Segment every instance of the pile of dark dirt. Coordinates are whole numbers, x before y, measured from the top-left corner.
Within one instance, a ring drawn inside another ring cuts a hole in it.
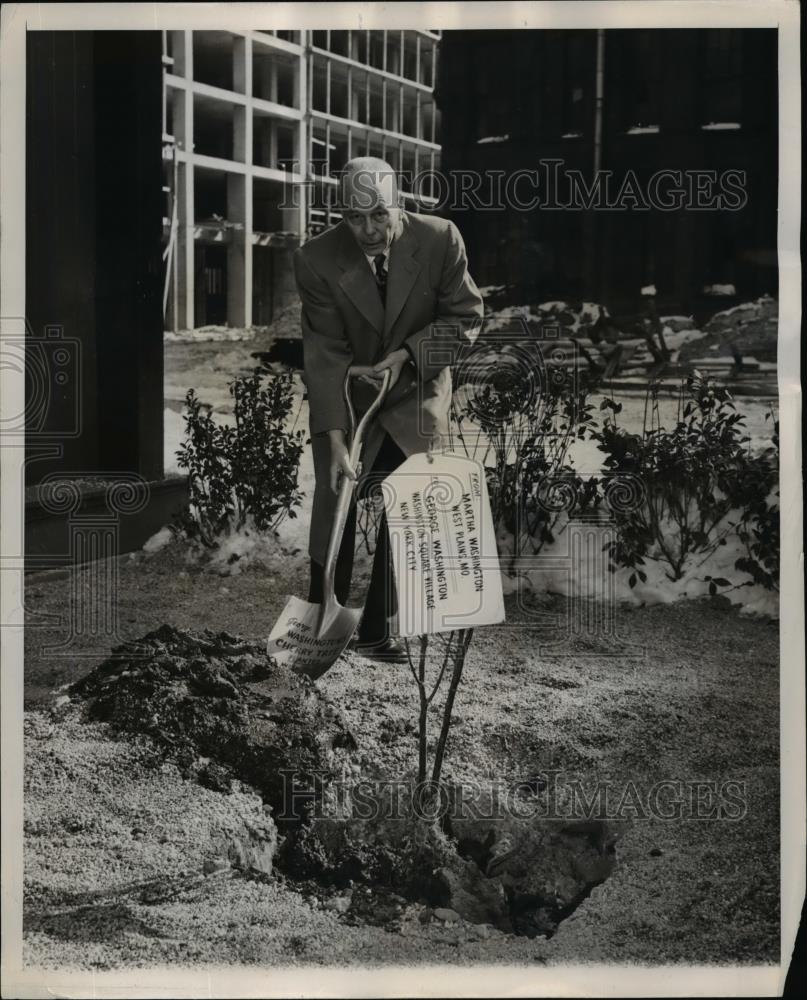
[[[86,701],[89,719],[108,723],[117,729],[149,736],[166,748],[172,759],[204,785],[218,791],[228,791],[233,777],[256,788],[272,809],[281,830],[285,819],[316,801],[324,786],[341,774],[357,744],[340,714],[312,683],[267,656],[261,644],[242,640],[225,632],[193,632],[164,625],[144,636],[114,648],[110,657],[69,690]]]
[[[530,936],[551,936],[559,925],[611,872],[615,863],[614,838],[604,823],[590,828],[486,810],[487,819],[466,810],[462,794],[451,786],[420,786],[412,775],[392,776],[365,762],[360,768],[353,756],[358,744],[340,715],[314,683],[279,664],[259,646],[224,632],[195,633],[166,625],[114,649],[112,656],[69,690],[86,702],[86,716],[121,731],[149,736],[190,776],[212,790],[229,793],[235,779],[259,791],[282,835],[273,863],[292,883],[319,887],[324,904],[339,909],[347,922],[383,924],[393,930],[407,900],[426,902],[445,918]]]

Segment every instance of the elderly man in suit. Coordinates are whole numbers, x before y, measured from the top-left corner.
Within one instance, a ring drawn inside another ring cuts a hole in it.
[[[347,438],[348,420],[342,389],[348,366],[367,366],[366,375],[353,382],[355,408],[360,415],[372,404],[385,369],[391,370],[390,390],[365,439],[357,494],[367,496],[370,485],[395,469],[410,455],[441,446],[447,433],[452,386],[449,364],[471,328],[482,321],[483,299],[468,272],[464,243],[455,225],[447,220],[407,213],[402,209],[394,169],[382,159],[361,157],[347,163],[340,182],[341,223],[300,246],[294,256],[296,282],[302,302],[304,377],[308,392],[315,484],[309,543],[311,582],[308,599],[315,604],[322,600],[323,570],[341,475],[358,478],[350,464]],[[354,649],[372,658],[402,663],[406,657],[402,644],[390,636],[389,621],[397,606],[385,517],[382,513],[368,594]],[[356,513],[352,504],[336,566],[335,593],[340,604],[347,605],[353,565]]]

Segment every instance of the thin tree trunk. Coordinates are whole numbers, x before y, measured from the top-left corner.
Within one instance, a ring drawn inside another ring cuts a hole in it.
[[[421,647],[418,668],[418,684],[420,704],[419,721],[419,757],[418,780],[421,785],[425,782],[427,767],[427,727],[429,700],[426,695],[425,686],[425,664],[428,645],[428,636],[421,636]]]
[[[462,675],[465,659],[473,633],[473,629],[462,630],[456,650],[451,681],[445,704],[441,730],[436,750],[432,778],[432,782],[436,785],[439,781],[442,769],[446,743],[450,727],[453,705],[457,689]]]

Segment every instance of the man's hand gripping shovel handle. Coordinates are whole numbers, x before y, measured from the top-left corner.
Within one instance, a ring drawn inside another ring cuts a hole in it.
[[[363,366],[355,365],[348,368],[343,385],[343,391],[350,423],[349,432],[350,439],[349,452],[350,465],[359,475],[360,471],[359,461],[365,432],[387,395],[391,378],[391,370],[384,371],[378,395],[361,419],[357,428],[355,410],[352,403],[350,379],[370,375],[373,371],[372,366]],[[323,606],[328,605],[333,598],[336,557],[340,548],[348,511],[357,480],[350,479],[347,475],[343,475],[338,496],[323,573]]]

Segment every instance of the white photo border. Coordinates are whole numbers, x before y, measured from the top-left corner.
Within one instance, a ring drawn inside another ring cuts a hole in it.
[[[805,892],[805,706],[802,529],[800,340],[801,320],[800,221],[801,217],[799,4],[794,0],[685,0],[553,2],[393,3],[170,3],[4,4],[0,13],[0,220],[0,314],[8,318],[25,316],[25,34],[29,30],[228,28],[250,30],[258,23],[278,29],[324,28],[405,28],[427,24],[431,29],[777,27],[779,44],[779,332],[778,355],[782,513],[780,653],[781,761],[781,966],[646,967],[583,965],[564,967],[436,967],[365,969],[326,968],[253,970],[228,968],[122,970],[108,973],[22,968],[22,774],[23,648],[21,572],[0,572],[0,655],[2,659],[2,976],[4,997],[71,996],[159,997],[424,996],[744,996],[781,994]],[[22,449],[3,447],[1,455],[0,553],[21,552],[23,526]],[[0,415],[24,410],[24,378],[20,372],[2,369],[0,373]]]

